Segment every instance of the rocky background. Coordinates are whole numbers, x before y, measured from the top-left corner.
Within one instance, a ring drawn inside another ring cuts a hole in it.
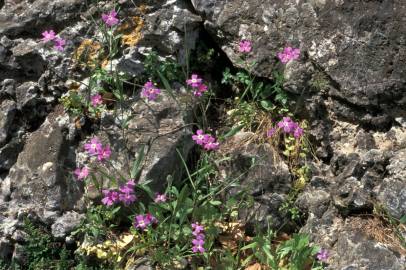
[[[147,49],[154,48],[163,56],[174,56],[183,64],[187,48],[194,49],[201,43],[209,44],[215,48],[223,65],[239,66],[234,48],[242,38],[253,41],[253,52],[248,56],[259,64],[255,74],[272,82],[274,68],[282,69],[286,80],[284,86],[290,95],[292,112],[299,118],[307,120],[316,158],[311,164],[311,179],[295,203],[306,216],[301,232],[310,233],[312,240],[332,252],[330,269],[406,269],[405,250],[394,232],[373,215],[377,205],[383,206],[392,217],[399,219],[406,214],[406,18],[406,2],[401,0],[363,1],[358,0],[164,0],[121,0],[121,14],[136,18],[134,29],[128,35],[127,46],[114,63],[114,67],[135,76],[143,73],[141,62]],[[71,173],[80,157],[78,151],[93,132],[112,145],[120,160],[132,159],[140,145],[148,146],[148,154],[142,177],[153,180],[158,189],[163,174],[174,174],[181,165],[175,148],[181,148],[185,157],[193,151],[191,118],[193,108],[180,108],[167,97],[150,112],[135,98],[128,101],[127,111],[136,115],[129,124],[133,133],[125,139],[117,132],[109,114],[103,115],[100,124],[104,128],[78,128],[57,100],[72,86],[70,79],[83,80],[79,67],[74,65],[71,56],[80,45],[95,32],[91,25],[91,16],[98,16],[99,9],[108,10],[114,6],[108,1],[55,0],[0,0],[0,248],[0,258],[19,257],[19,246],[25,242],[20,222],[27,216],[40,221],[52,228],[52,235],[64,241],[70,241],[66,237],[81,220],[84,212],[83,191],[72,178]],[[258,224],[270,217],[279,225],[287,219],[276,212],[290,191],[292,178],[286,164],[274,161],[272,149],[254,143],[241,149],[237,147],[229,152],[234,159],[223,168],[227,175],[244,170],[244,161],[257,156],[266,157],[260,165],[241,181],[243,185],[252,189],[255,205],[251,212]],[[64,53],[52,53],[40,40],[41,32],[52,27],[69,41]],[[300,60],[282,67],[274,55],[287,45],[298,47],[302,52]],[[246,134],[240,133],[232,140],[242,140]],[[219,75],[212,72],[213,84]]]

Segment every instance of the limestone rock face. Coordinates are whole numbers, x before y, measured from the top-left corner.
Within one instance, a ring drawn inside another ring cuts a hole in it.
[[[237,187],[230,188],[228,196],[237,194],[243,191],[247,192],[254,200],[253,206],[243,210],[239,213],[241,218],[247,222],[252,229],[258,225],[265,230],[270,223],[273,228],[279,228],[288,222],[287,216],[281,213],[280,209],[283,203],[287,198],[288,194],[292,187],[292,178],[288,167],[275,150],[268,144],[259,145],[245,142],[253,134],[249,132],[240,132],[236,134],[232,140],[222,147],[221,151],[226,153],[230,156],[230,160],[222,163],[221,166],[222,173],[227,183],[238,183]]]
[[[13,0],[11,1],[7,1],[4,6],[0,11],[0,35],[6,35],[10,37],[15,37],[22,34],[34,36],[38,36],[41,32],[40,28],[46,28],[50,27],[54,28],[65,27],[67,23],[71,23],[78,19],[81,11],[84,11],[85,2],[80,0],[59,0],[55,1],[39,0],[30,1],[20,0]]]
[[[344,220],[335,216],[334,211],[328,211],[320,218],[310,216],[305,226],[301,231],[312,235],[313,240],[320,244],[324,248],[328,250],[329,254],[328,265],[327,269],[371,269],[376,270],[384,269],[403,270],[405,265],[405,257],[399,254],[401,250],[400,243],[396,240],[390,240],[387,238],[382,238],[382,231],[383,227],[378,220],[373,219],[351,218]],[[385,237],[394,237],[394,232],[386,232],[386,234],[390,233]]]
[[[390,163],[387,167],[389,174],[383,181],[378,194],[378,199],[386,208],[393,217],[399,219],[406,215],[406,148],[395,153],[395,155],[391,158]]]
[[[18,241],[17,236],[25,216],[39,221],[50,226],[64,212],[70,210],[81,210],[80,201],[82,193],[81,187],[73,178],[71,173],[74,165],[73,160],[72,142],[66,139],[66,127],[59,124],[58,120],[64,114],[60,111],[55,111],[49,115],[40,128],[28,136],[26,143],[22,151],[18,156],[16,163],[12,166],[8,175],[0,184],[1,188],[0,199],[0,218],[2,225],[0,229],[0,236],[5,244],[10,241]]]
[[[192,0],[193,5],[205,20],[205,27],[235,65],[238,65],[236,46],[241,39],[250,39],[253,43],[253,51],[248,58],[257,63],[256,73],[261,76],[271,78],[276,66],[282,65],[277,61],[276,54],[286,46],[300,47],[302,53],[301,62],[306,64],[299,72],[296,64],[292,62],[285,67],[285,75],[288,87],[296,84],[290,80],[302,79],[301,84],[286,89],[296,94],[303,92],[308,96],[311,70],[315,69],[324,73],[330,86],[326,94],[334,100],[331,110],[341,117],[354,121],[377,126],[390,122],[399,113],[398,109],[406,104],[405,54],[406,26],[402,18],[406,10],[406,3],[402,1],[372,1],[350,0],[334,1],[254,0],[250,1],[238,0],[218,1]],[[296,76],[289,76],[293,71]]]
[[[176,101],[167,93],[162,93],[156,102],[150,102],[147,104],[142,100],[130,100],[123,112],[124,118],[129,116],[127,124],[129,126],[122,133],[117,117],[113,112],[108,113],[103,117],[100,131],[96,134],[102,141],[111,145],[112,151],[112,155],[111,159],[115,161],[114,166],[125,176],[129,178],[133,163],[142,147],[144,149],[143,169],[139,179],[141,182],[149,180],[153,190],[162,191],[166,188],[166,179],[168,175],[176,178],[180,176],[184,168],[182,161],[179,156],[180,153],[185,160],[195,146],[192,140],[192,126],[189,124],[192,118],[193,106],[193,101],[189,100],[188,105],[182,104]],[[182,94],[178,93],[178,98],[181,98]]]

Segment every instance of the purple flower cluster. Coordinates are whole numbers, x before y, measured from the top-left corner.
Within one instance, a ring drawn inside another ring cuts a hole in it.
[[[191,225],[193,230],[192,235],[193,233],[194,239],[192,240],[193,248],[192,246],[192,251],[195,253],[204,253],[205,251],[204,246],[205,240],[204,242],[205,237],[204,232],[204,227],[198,223],[196,222]]]
[[[277,56],[282,63],[285,64],[292,60],[295,60],[299,58],[300,54],[300,49],[296,48],[289,47],[285,47],[283,51],[277,54]]]
[[[157,224],[158,222],[158,221],[154,216],[149,213],[145,215],[137,215],[135,218],[134,223],[134,227],[141,230],[141,231],[145,230],[148,226]]]
[[[129,180],[126,184],[120,187],[118,191],[113,189],[109,189],[105,190],[102,191],[104,196],[103,200],[102,198],[102,203],[105,205],[110,206],[116,203],[121,202],[125,204],[125,205],[129,205],[135,201],[137,199],[135,194],[134,193],[135,182],[133,180]]]
[[[203,84],[203,80],[196,74],[192,74],[191,78],[186,81],[187,85],[188,85],[195,89],[194,90],[193,94],[198,97],[202,96],[204,92],[206,92],[208,89],[207,85]]]
[[[156,87],[153,82],[149,81],[146,84],[145,82],[143,89],[142,87],[141,96],[143,98],[145,98],[149,101],[153,100],[152,101],[156,100],[157,96],[161,93],[161,90]]]
[[[192,139],[196,142],[196,144],[203,146],[204,149],[209,151],[210,150],[216,150],[219,148],[219,144],[214,137],[208,134],[204,134],[203,130],[197,130],[196,134],[194,135],[192,135]]]
[[[242,53],[247,53],[251,52],[252,48],[252,44],[251,41],[247,40],[241,40],[239,44],[239,52]]]
[[[84,168],[76,168],[74,172],[74,173],[76,176],[77,180],[81,180],[85,179],[88,175],[89,173],[89,169],[86,167],[82,167]]]
[[[105,23],[107,25],[110,27],[111,27],[119,23],[119,19],[117,17],[117,12],[115,10],[111,10],[110,12],[102,14],[102,19]]]
[[[324,262],[328,262],[327,261],[329,257],[329,255],[328,250],[324,249],[320,249],[320,251],[316,254],[316,258],[320,261]]]
[[[92,138],[89,143],[86,143],[84,147],[86,151],[87,151],[89,155],[93,156],[97,155],[97,159],[100,161],[102,161],[109,158],[111,154],[111,150],[109,145],[103,146],[99,139],[96,137],[94,138]]]
[[[167,201],[167,196],[164,194],[162,194],[156,193],[156,196],[154,200],[155,203],[163,203]]]
[[[109,145],[103,146],[99,139],[96,137],[90,140],[90,142],[85,144],[84,147],[87,152],[90,156],[97,156],[98,161],[102,161],[109,158],[111,154],[111,150]],[[82,168],[76,168],[74,172],[75,176],[76,176],[77,180],[82,180],[86,178],[89,174],[89,170],[86,166]]]
[[[45,31],[42,33],[42,37],[43,35],[42,41],[46,43],[53,41],[54,45],[54,48],[59,51],[63,51],[66,44],[66,40],[56,36],[55,32],[52,30],[48,30],[50,31]]]
[[[296,139],[300,138],[303,134],[303,130],[299,125],[298,123],[293,121],[290,117],[283,117],[283,119],[277,123],[277,128],[272,128],[267,131],[267,136],[270,137],[274,135],[278,130],[282,130],[284,133],[288,134],[292,134]]]

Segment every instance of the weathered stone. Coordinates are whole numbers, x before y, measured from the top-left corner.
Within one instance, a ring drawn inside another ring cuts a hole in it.
[[[55,28],[66,27],[67,23],[71,23],[80,16],[80,12],[78,12],[85,4],[82,0],[59,0],[55,1],[39,0],[24,0],[22,1],[8,1],[0,11],[0,35],[6,35],[12,37],[25,33],[36,37],[40,35],[42,29],[49,28]]]
[[[284,223],[286,218],[279,210],[282,204],[286,199],[287,195],[292,187],[292,179],[288,167],[282,160],[277,153],[272,150],[271,146],[267,144],[259,145],[252,143],[243,143],[247,138],[255,134],[249,133],[239,132],[222,147],[230,156],[230,160],[219,165],[223,173],[224,177],[229,181],[237,181],[239,187],[230,189],[229,194],[234,195],[241,191],[245,191],[254,198],[254,205],[252,208],[243,210],[240,215],[251,227],[255,224],[259,224],[262,228],[266,228],[269,220],[271,226],[278,227]]]
[[[15,80],[11,79],[5,79],[0,85],[1,89],[0,90],[0,100],[4,98],[15,98],[16,84]]]
[[[162,6],[151,13],[147,14],[146,18],[145,27],[143,31],[143,38],[140,43],[141,46],[154,47],[164,54],[178,54],[181,60],[185,61],[186,52],[186,48],[189,50],[194,49],[197,41],[199,29],[202,21],[200,17],[190,11],[187,2],[183,0],[168,0],[163,4],[158,4]]]
[[[323,248],[328,250],[329,256],[327,269],[335,270],[338,269],[364,269],[379,270],[383,269],[404,270],[406,261],[404,255],[400,255],[397,250],[402,250],[400,242],[389,240],[382,236],[382,229],[378,219],[372,220],[357,218],[349,218],[345,220],[337,216],[335,210],[327,210],[321,218],[313,215],[310,215],[305,226],[301,230],[301,232],[310,234],[312,240]],[[388,230],[384,232],[391,234],[387,236],[396,238],[395,233]],[[385,242],[378,240],[382,238]]]
[[[15,116],[17,111],[16,108],[16,104],[14,101],[8,100],[4,100],[4,101],[0,103],[0,147],[2,147],[7,141],[8,137],[10,134],[10,129]]]
[[[0,231],[0,236],[5,236],[10,239],[14,233],[16,227],[23,222],[25,216],[37,218],[44,223],[50,225],[65,211],[71,210],[77,208],[77,202],[81,197],[81,191],[79,185],[69,176],[75,165],[70,161],[72,158],[69,146],[70,142],[65,140],[64,135],[64,127],[59,126],[57,119],[61,113],[53,112],[47,118],[40,128],[29,136],[23,150],[19,155],[17,161],[10,170],[9,174],[1,183],[0,204],[0,208],[4,208],[8,211],[0,211],[0,219],[4,225]]]
[[[313,214],[318,217],[321,217],[328,208],[330,204],[331,196],[328,187],[331,185],[326,178],[316,176],[311,179],[310,183],[303,192],[299,194],[295,204],[298,208],[304,212]]]
[[[70,211],[65,213],[60,217],[58,217],[51,227],[52,231],[52,234],[55,238],[60,239],[66,236],[71,232],[77,227],[79,226],[81,222],[85,217],[84,215],[73,211]]]
[[[46,62],[38,51],[38,44],[32,40],[24,40],[17,45],[11,49],[14,58],[20,69],[25,77],[32,78],[39,78],[41,74],[45,71],[46,67]]]
[[[145,103],[144,101],[138,99],[134,100],[129,99],[123,109],[123,114],[112,111],[106,112],[103,116],[101,122],[101,130],[95,134],[106,144],[110,144],[112,151],[111,160],[115,160],[112,164],[116,170],[120,172],[123,177],[129,179],[133,163],[142,147],[144,147],[145,155],[143,162],[143,169],[139,181],[145,181],[150,180],[152,189],[158,191],[163,191],[167,184],[166,179],[169,174],[177,180],[182,174],[184,167],[179,154],[186,160],[194,146],[192,139],[192,126],[189,124],[192,116],[192,110],[194,102],[190,99],[192,97],[178,93],[176,98],[183,99],[187,103],[181,103],[175,100],[166,93],[161,93],[157,101]],[[120,127],[122,121],[127,121],[127,128],[122,131]],[[83,165],[80,159],[80,155],[77,163]]]
[[[12,140],[2,147],[0,149],[0,172],[9,170],[16,161],[19,153],[22,151],[24,145],[21,139],[15,138],[12,139]]]
[[[206,28],[235,65],[239,66],[239,54],[236,48],[240,39],[249,39],[253,41],[253,52],[248,55],[249,60],[258,63],[254,73],[261,76],[271,78],[276,66],[281,67],[275,55],[288,45],[301,48],[302,54],[300,61],[312,63],[324,72],[333,84],[328,90],[328,94],[334,101],[330,110],[336,112],[341,117],[373,126],[377,128],[388,127],[393,119],[392,113],[396,115],[396,108],[406,104],[406,97],[404,89],[406,84],[405,73],[406,52],[405,54],[406,27],[401,19],[406,10],[406,3],[399,1],[366,1],[358,0],[328,1],[258,0],[246,1],[242,0],[220,1],[193,0],[192,4],[205,20],[204,24]],[[310,91],[305,82],[312,67],[305,68],[293,63],[285,68],[286,86],[295,85],[300,87],[286,87],[291,91],[297,93]],[[301,86],[288,80],[290,78],[304,82]],[[292,68],[296,69],[295,76],[290,76]]]
[[[394,153],[396,154],[390,159],[390,163],[387,167],[388,172],[389,176],[384,179],[379,191],[378,195],[378,199],[384,206],[392,216],[399,219],[404,216],[406,216],[406,149]]]

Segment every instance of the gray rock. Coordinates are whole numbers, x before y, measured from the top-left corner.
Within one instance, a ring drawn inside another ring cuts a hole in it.
[[[1,89],[0,90],[0,99],[5,98],[15,98],[16,84],[15,80],[11,79],[5,79],[0,85]]]
[[[159,4],[154,7],[161,7],[149,14],[147,14],[143,38],[140,43],[141,46],[154,47],[164,54],[178,54],[181,60],[185,61],[185,49],[188,48],[189,50],[194,49],[197,41],[199,29],[202,21],[200,17],[189,10],[187,1],[183,0],[167,0],[165,4]]]
[[[19,69],[23,72],[22,73],[25,77],[38,79],[43,72],[45,71],[46,67],[46,63],[45,61],[39,52],[39,46],[35,41],[31,40],[24,40],[18,44],[11,49],[15,62],[19,65]]]
[[[302,233],[309,233],[313,242],[328,250],[329,256],[327,269],[335,270],[338,269],[363,269],[380,270],[384,269],[391,270],[404,270],[406,261],[405,257],[397,252],[396,248],[402,248],[389,241],[382,243],[371,236],[373,232],[366,225],[368,221],[360,218],[349,218],[345,220],[337,216],[337,213],[333,210],[329,209],[321,218],[310,215],[305,226],[301,230]],[[391,237],[397,237],[392,234]]]
[[[4,260],[9,259],[10,259],[13,253],[13,245],[7,239],[1,238],[0,239],[0,258]]]
[[[4,7],[0,11],[0,35],[5,35],[14,37],[23,33],[38,37],[44,28],[54,28],[65,27],[79,17],[80,13],[78,10],[86,4],[80,0],[59,0],[50,2],[46,0],[22,0],[24,1],[12,2],[7,2]]]
[[[0,147],[4,146],[10,134],[10,129],[11,127],[17,111],[16,104],[14,101],[10,100],[4,100],[4,101],[0,103]]]
[[[191,120],[194,101],[188,96],[178,93],[176,98],[183,99],[187,103],[181,103],[177,102],[164,91],[156,102],[152,102],[146,103],[142,100],[129,99],[123,109],[123,117],[120,112],[110,111],[104,114],[101,121],[101,130],[94,135],[98,137],[106,144],[110,145],[112,149],[111,160],[114,160],[113,167],[118,170],[125,179],[129,179],[133,163],[142,146],[144,147],[145,153],[142,172],[139,179],[140,182],[150,180],[152,189],[157,192],[165,189],[167,183],[166,179],[169,174],[176,179],[181,176],[184,167],[177,151],[178,151],[186,161],[188,157],[195,145],[191,138],[192,134],[192,126],[189,124]],[[120,121],[127,121],[128,127],[123,134],[120,128]]]
[[[66,236],[76,228],[80,225],[81,221],[85,218],[84,214],[80,214],[76,212],[72,211],[71,211],[64,213],[61,217],[57,218],[55,222],[51,225],[52,234],[55,238],[60,239]]]
[[[334,248],[336,252],[333,262],[327,269],[359,269],[382,270],[404,270],[406,262],[404,256],[403,258],[388,248],[386,245],[370,239],[366,235],[359,231],[355,232],[350,229],[342,233],[338,234],[337,242]]]
[[[382,184],[379,189],[378,198],[379,202],[383,204],[390,214],[394,217],[398,219],[406,215],[406,148],[395,153],[395,155],[390,159],[390,163],[387,167],[389,176],[384,179]]]
[[[230,160],[219,165],[226,182],[235,181],[240,185],[228,191],[229,195],[234,195],[242,191],[245,191],[254,198],[254,206],[248,209],[244,209],[240,214],[241,218],[248,222],[248,225],[252,227],[257,223],[262,228],[266,228],[269,220],[274,228],[278,228],[286,221],[286,217],[278,210],[286,199],[289,192],[292,187],[292,179],[288,167],[273,149],[267,144],[257,145],[253,143],[244,143],[246,138],[253,135],[252,133],[238,132],[224,147],[224,149],[232,149],[230,153]]]
[[[19,154],[22,151],[24,144],[22,140],[17,138],[13,138],[12,140],[2,147],[0,149],[0,172],[9,170],[16,161]]]
[[[50,225],[64,212],[77,208],[77,203],[80,198],[82,193],[78,184],[72,179],[71,175],[74,165],[70,151],[70,142],[65,140],[64,135],[64,128],[58,125],[57,117],[60,116],[60,112],[55,112],[50,114],[40,128],[29,136],[23,150],[19,155],[17,161],[12,167],[8,175],[4,181],[0,182],[1,187],[0,198],[0,209],[7,209],[7,211],[1,211],[0,217],[3,225],[0,229],[0,237],[6,236],[9,240],[14,233],[15,229],[22,224],[24,217],[35,218],[45,224]]]
[[[287,90],[297,93],[302,92],[306,95],[310,90],[306,85],[306,80],[312,77],[307,75],[312,72],[313,67],[307,63],[311,63],[327,75],[328,80],[331,85],[326,94],[334,100],[330,109],[343,118],[379,128],[389,127],[397,107],[406,105],[406,93],[404,89],[406,84],[405,73],[406,54],[402,53],[406,38],[406,25],[399,19],[406,12],[406,3],[401,2],[349,0],[337,1],[314,1],[256,0],[248,1],[242,0],[220,1],[193,0],[192,4],[205,20],[205,27],[235,65],[239,66],[239,54],[236,49],[240,39],[249,39],[253,41],[253,51],[247,58],[258,63],[254,73],[263,77],[271,78],[276,66],[282,68],[275,55],[286,46],[300,47],[302,54],[300,62],[306,62],[303,66],[296,63],[287,64],[285,72]]]
[[[318,217],[321,217],[328,208],[330,204],[331,199],[331,195],[328,188],[332,183],[328,183],[327,179],[319,176],[314,176],[311,180],[309,185],[306,186],[305,190],[300,193],[295,203],[298,208],[305,213],[309,213],[313,214]]]

